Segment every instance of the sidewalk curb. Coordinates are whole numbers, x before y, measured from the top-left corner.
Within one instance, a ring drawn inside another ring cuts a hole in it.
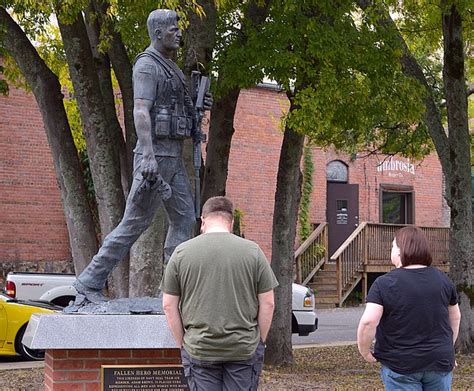
[[[355,345],[358,343],[355,341],[339,341],[341,342],[325,343],[306,344],[300,345],[292,345],[293,349],[317,348],[327,347],[348,346]]]
[[[29,369],[39,368],[43,368],[45,364],[44,361],[28,361],[24,362],[12,362],[0,363],[0,371],[7,370]]]

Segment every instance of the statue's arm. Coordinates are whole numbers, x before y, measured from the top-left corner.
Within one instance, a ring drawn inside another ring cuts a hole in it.
[[[151,181],[155,180],[158,173],[158,167],[154,155],[152,140],[152,135],[150,111],[154,102],[147,99],[136,98],[134,101],[134,120],[138,139],[142,148],[143,156],[141,166],[141,171],[144,178]]]

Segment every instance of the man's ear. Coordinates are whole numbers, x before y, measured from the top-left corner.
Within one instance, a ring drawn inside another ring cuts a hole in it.
[[[157,38],[157,39],[161,39],[162,38],[161,36],[161,32],[160,28],[156,28],[154,31],[154,33]]]

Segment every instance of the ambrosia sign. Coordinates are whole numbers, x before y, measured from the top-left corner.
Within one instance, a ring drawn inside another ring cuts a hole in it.
[[[377,165],[377,172],[405,172],[410,174],[415,175],[415,167],[413,163],[401,161],[396,159],[391,158],[384,161]]]

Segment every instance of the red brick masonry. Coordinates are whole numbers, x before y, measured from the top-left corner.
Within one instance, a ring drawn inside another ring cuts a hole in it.
[[[181,365],[181,358],[179,349],[87,349],[59,349],[57,350],[47,350],[45,360],[45,390],[48,391],[97,391],[101,390],[101,365],[145,365],[149,364],[154,365]]]

